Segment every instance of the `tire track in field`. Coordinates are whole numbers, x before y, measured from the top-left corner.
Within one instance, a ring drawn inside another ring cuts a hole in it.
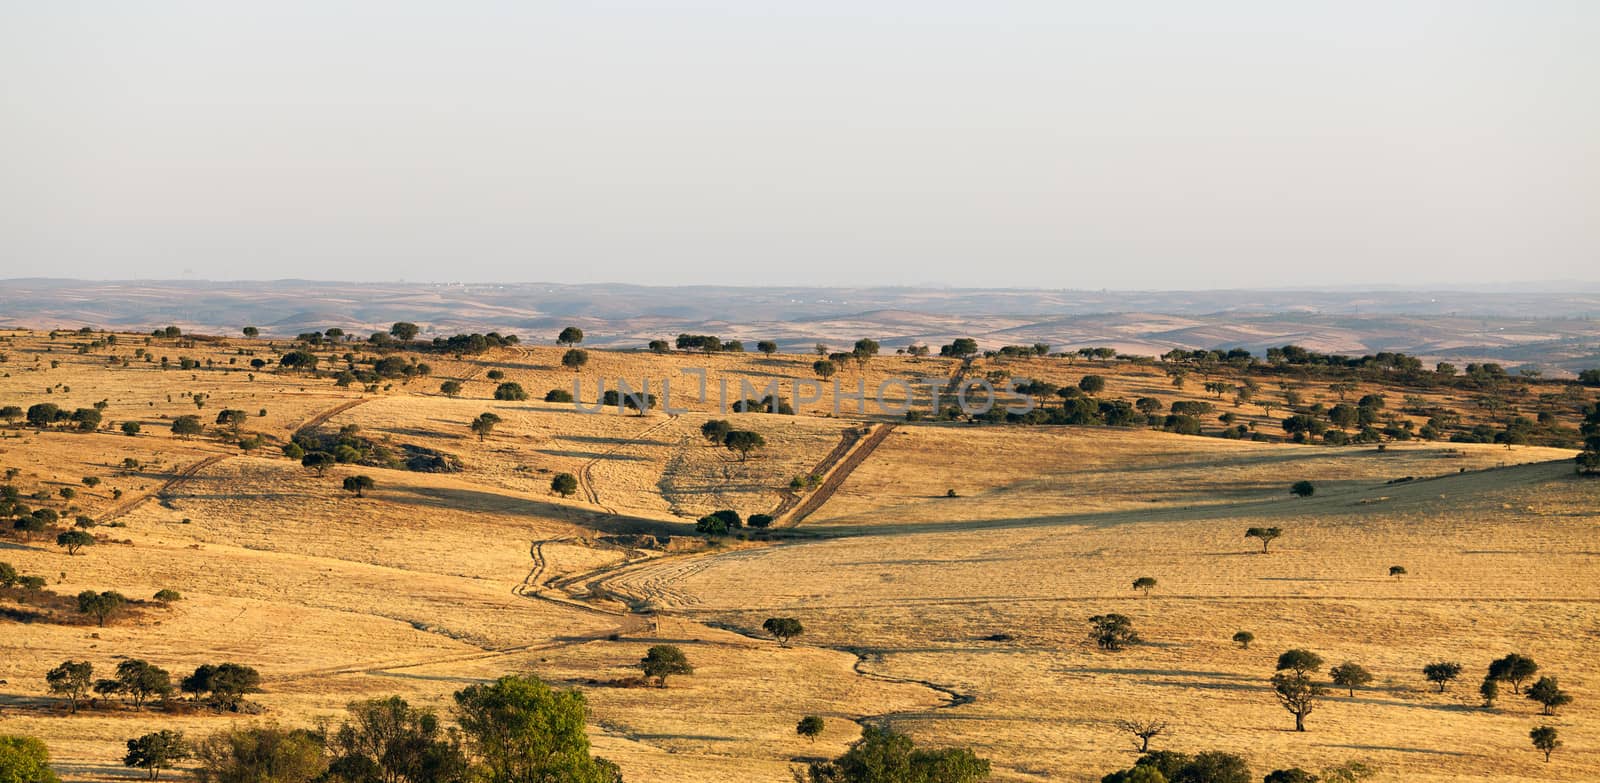
[[[364,397],[347,401],[325,411],[314,415],[292,429],[291,438],[297,438],[321,426],[333,417],[369,401],[374,398]]]
[[[670,414],[668,418],[651,426],[613,446],[582,465],[579,470],[577,477],[580,487],[589,503],[600,508],[608,514],[617,514],[618,510],[602,503],[598,494],[592,474],[593,467],[605,459],[625,448],[635,444],[644,438],[672,424],[677,418],[677,414]]]
[[[103,525],[125,515],[152,498],[165,495],[182,483],[207,468],[233,456],[232,454],[215,454],[206,457],[181,469],[154,491],[123,502],[101,513],[96,519],[97,523]]]

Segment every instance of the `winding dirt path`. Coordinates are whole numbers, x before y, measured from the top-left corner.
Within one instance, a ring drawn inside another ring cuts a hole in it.
[[[668,418],[649,427],[623,440],[582,465],[577,476],[580,487],[589,503],[610,514],[617,514],[618,510],[601,502],[592,475],[592,468],[603,460],[623,449],[668,426],[677,419],[677,414],[670,414]]]
[[[374,398],[362,397],[344,402],[334,407],[314,415],[291,429],[291,438],[298,437],[321,426],[333,417],[369,401]]]
[[[205,469],[233,456],[233,454],[213,454],[181,469],[153,491],[122,502],[106,510],[96,517],[96,522],[103,525],[125,515],[152,498],[159,497],[166,494],[183,482]]]

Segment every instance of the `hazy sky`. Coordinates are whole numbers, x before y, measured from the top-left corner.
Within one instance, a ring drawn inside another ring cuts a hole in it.
[[[619,281],[1172,288],[1600,278],[1600,1],[1392,2],[780,2],[624,3],[604,2],[96,2],[0,0],[0,276]]]

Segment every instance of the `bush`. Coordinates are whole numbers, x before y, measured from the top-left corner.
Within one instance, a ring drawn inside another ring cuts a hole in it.
[[[48,751],[45,745],[35,738],[15,735],[0,735],[0,781],[7,783],[60,783],[59,779],[50,768]]]
[[[566,390],[560,389],[550,389],[544,397],[544,401],[548,403],[570,403],[574,401],[572,393]]]
[[[499,384],[494,393],[494,399],[505,401],[523,401],[528,399],[528,395],[520,384],[513,382],[507,382]]]

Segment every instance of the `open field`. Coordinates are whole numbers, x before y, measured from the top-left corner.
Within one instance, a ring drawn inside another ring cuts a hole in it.
[[[454,690],[513,671],[585,691],[595,752],[620,764],[627,781],[790,781],[795,763],[842,753],[862,721],[883,720],[929,746],[968,746],[992,760],[998,781],[1094,781],[1136,758],[1116,718],[1161,717],[1173,725],[1155,748],[1237,752],[1257,771],[1364,761],[1385,781],[1585,781],[1600,763],[1600,482],[1574,475],[1571,449],[1415,441],[1335,447],[1289,444],[1278,425],[1288,402],[1218,400],[1147,365],[1055,359],[976,360],[968,374],[1001,369],[1062,384],[1101,373],[1110,397],[1213,401],[1264,436],[1257,442],[1125,428],[899,422],[865,449],[859,427],[890,424],[883,413],[833,415],[830,393],[793,416],[720,413],[715,397],[678,396],[682,367],[757,383],[810,375],[811,355],[591,353],[581,373],[560,367],[561,348],[521,344],[466,358],[424,353],[432,376],[339,388],[328,377],[250,369],[248,358],[280,356],[286,341],[146,342],[138,335],[80,355],[78,335],[4,332],[0,405],[106,406],[97,432],[0,426],[0,463],[29,505],[97,518],[96,544],[71,557],[48,535],[0,537],[0,558],[62,595],[110,588],[143,600],[168,587],[185,597],[98,625],[0,619],[0,732],[44,739],[64,780],[101,781],[139,778],[119,764],[125,739],[163,727],[201,736],[251,716],[97,709],[70,716],[47,691],[43,673],[64,659],[89,659],[102,674],[128,656],[183,674],[200,664],[235,660],[262,671],[261,718],[301,727],[340,719],[347,701],[390,694],[444,708]],[[1364,664],[1377,678],[1366,688],[1329,694],[1298,734],[1267,686],[1277,654],[1293,646]],[[371,442],[451,455],[462,469],[442,474],[341,463],[319,476],[281,454],[294,434],[330,436],[350,427]],[[1471,392],[1364,385],[1345,394],[1419,395],[1478,424],[1551,407],[1555,427],[1573,428],[1594,390],[1535,384],[1492,415]],[[764,514],[784,506],[793,477],[828,477],[814,510],[794,527],[705,546],[693,532],[695,518],[721,508]],[[542,397],[579,377],[591,402],[597,380],[673,378],[675,412],[585,414]],[[1476,686],[1490,660],[1513,651],[1531,656],[1575,698],[1551,718],[1507,687],[1495,709],[1481,709]],[[919,377],[938,387],[959,370],[957,360],[882,356],[840,374],[848,383]],[[615,687],[653,643],[679,644],[697,669],[664,689]],[[702,439],[700,424],[723,416],[764,436],[768,446],[744,461]],[[1106,653],[1089,642],[1087,617],[1107,611],[1129,615],[1145,643]],[[247,453],[213,419],[222,408],[244,409],[264,445]],[[762,637],[761,621],[775,615],[802,619],[807,633],[787,648]],[[1565,744],[1547,765],[1528,743],[1529,728],[1556,725]],[[1461,661],[1464,674],[1440,694],[1420,674],[1426,662]],[[175,417],[198,413],[207,433],[184,440],[169,432]],[[1303,405],[1339,401],[1326,382],[1300,382]],[[815,744],[795,736],[794,723],[808,713],[828,719]],[[1284,529],[1267,555],[1243,531],[1259,525]],[[362,498],[341,490],[340,480],[361,473],[376,483]],[[529,401],[492,400],[500,381],[521,383]],[[466,423],[492,411],[502,422],[481,441]],[[567,498],[550,491],[556,474],[577,475],[581,490]],[[200,368],[160,370],[159,356],[197,358]],[[1142,575],[1159,580],[1148,597],[1129,588]],[[1287,493],[1298,479],[1317,485],[1311,498]],[[1237,629],[1256,635],[1249,650],[1229,642]],[[112,362],[145,348],[157,361]],[[458,397],[438,392],[449,378],[464,382]]]

